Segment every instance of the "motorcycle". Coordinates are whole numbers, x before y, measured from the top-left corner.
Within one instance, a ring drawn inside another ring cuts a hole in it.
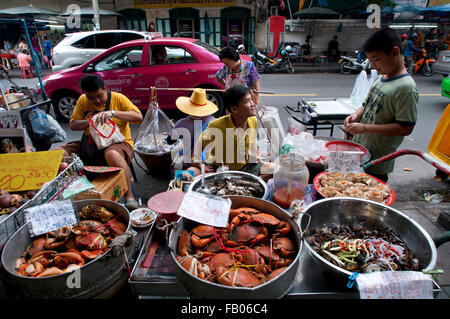
[[[430,57],[425,49],[422,49],[422,54],[420,58],[414,63],[414,65],[413,69],[414,73],[418,73],[419,71],[423,74],[421,75],[428,77],[433,75],[434,73],[432,66],[436,61],[435,59],[431,58]]]
[[[293,52],[291,46],[287,45],[284,49],[282,49],[280,53],[282,58],[277,58],[268,56],[264,54],[258,50],[256,50],[255,54],[251,55],[253,63],[254,63],[259,73],[261,74],[267,71],[285,71],[291,74],[295,72],[295,70],[290,60],[289,56]]]
[[[361,59],[357,57],[343,56],[341,56],[341,58],[338,62],[340,72],[343,74],[349,74],[353,71],[358,72],[363,71],[370,72],[371,68],[370,63],[367,57],[365,59]],[[356,54],[359,51],[355,51]]]

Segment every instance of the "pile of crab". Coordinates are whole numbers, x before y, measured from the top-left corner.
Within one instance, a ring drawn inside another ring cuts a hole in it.
[[[295,258],[298,250],[292,238],[291,226],[287,222],[282,221],[270,214],[261,212],[252,208],[243,207],[230,210],[229,220],[226,228],[218,228],[206,225],[198,225],[189,231],[184,229],[178,242],[177,253],[177,260],[182,267],[193,275],[201,279],[228,286],[241,287],[255,287],[275,278],[285,270]]]
[[[127,227],[125,223],[120,220],[120,215],[116,215],[104,207],[94,204],[84,206],[78,214],[80,221],[74,225],[62,227],[55,231],[49,232],[34,239],[21,256],[16,262],[16,271],[19,275],[29,277],[44,277],[62,274],[72,271],[82,266],[86,263],[97,258],[110,249],[111,244],[115,237],[125,232]]]

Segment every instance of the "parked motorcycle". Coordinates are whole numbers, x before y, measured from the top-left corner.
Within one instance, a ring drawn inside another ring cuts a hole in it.
[[[267,71],[285,71],[291,74],[295,72],[295,70],[290,60],[289,55],[293,52],[291,46],[287,45],[280,53],[282,58],[276,58],[268,56],[264,54],[258,50],[252,55],[252,60],[256,67],[259,73],[261,74]]]
[[[363,71],[369,72],[371,68],[370,63],[367,57],[364,59],[359,59],[358,57],[342,56],[341,57],[341,58],[338,62],[340,72],[343,74],[349,74],[353,71],[354,72],[359,72],[365,70]],[[358,51],[354,52],[358,54]]]
[[[414,63],[414,73],[418,73],[419,71],[423,74],[421,75],[428,77],[433,75],[434,73],[432,66],[436,61],[436,60],[430,57],[425,49],[421,49],[422,53],[420,58]]]

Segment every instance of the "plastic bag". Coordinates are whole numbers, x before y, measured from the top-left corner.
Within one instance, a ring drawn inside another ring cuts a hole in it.
[[[89,130],[91,137],[94,141],[98,148],[99,149],[103,149],[113,144],[120,143],[126,140],[117,127],[114,121],[110,120],[102,125],[97,125],[97,118],[98,114],[90,117],[89,120],[90,124],[89,125]]]
[[[38,107],[34,107],[28,115],[32,130],[33,136],[36,140],[47,140],[55,135],[56,131],[49,123],[48,118],[45,112]]]
[[[280,156],[283,155],[293,153],[301,155],[305,160],[317,163],[326,163],[328,159],[329,154],[328,150],[325,146],[327,141],[319,139],[314,138],[311,133],[305,132],[299,132],[301,134],[295,135],[288,133],[283,141],[282,146],[280,152]]]
[[[60,125],[51,115],[47,115],[48,121],[51,127],[55,130],[55,134],[51,137],[50,136],[49,140],[51,143],[56,143],[63,142],[67,139],[67,135]]]
[[[154,108],[147,111],[135,139],[135,150],[146,153],[165,153],[170,152],[175,148],[179,148],[180,143],[168,144],[166,139],[174,126],[173,124],[164,112],[158,108]]]
[[[369,75],[364,71],[360,72],[355,81],[352,92],[350,96],[350,99],[352,106],[359,108],[363,103],[366,98],[372,84],[378,74],[376,70],[371,70],[371,74]]]

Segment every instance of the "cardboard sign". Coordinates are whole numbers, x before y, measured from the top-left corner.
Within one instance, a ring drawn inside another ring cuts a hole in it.
[[[356,280],[360,294],[361,299],[433,299],[433,283],[430,275],[427,275],[420,272],[408,271],[383,271],[381,272],[376,272],[360,274],[356,277]]]
[[[36,206],[29,208],[25,211],[25,217],[28,224],[29,222],[29,229],[31,237],[38,236],[45,233],[59,229],[59,228],[77,223],[77,218],[74,209],[70,200],[64,201],[57,201]]]
[[[187,193],[186,193],[177,212],[178,215],[198,222],[204,224],[216,227],[226,227],[231,206],[231,200],[219,197],[206,195],[192,191]]]
[[[56,177],[63,154],[63,150],[57,150],[53,151],[35,152],[20,153],[0,154],[0,188],[9,191],[16,191],[40,189],[43,185],[43,184],[52,180]]]

